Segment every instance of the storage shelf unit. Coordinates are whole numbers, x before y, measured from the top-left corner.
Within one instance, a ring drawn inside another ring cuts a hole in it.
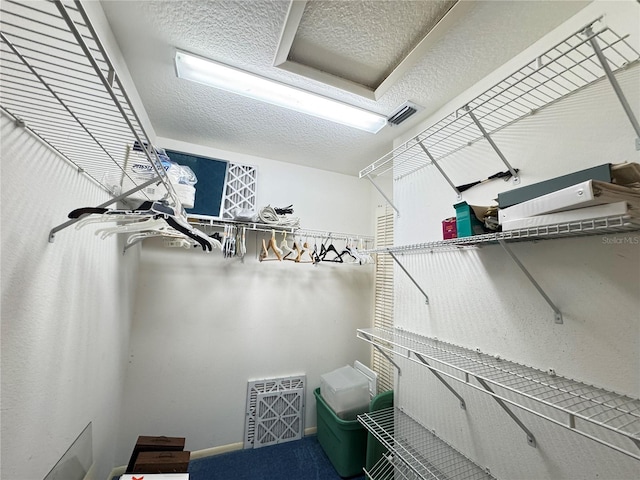
[[[368,478],[375,480],[383,480],[397,478],[435,480],[488,480],[494,478],[488,471],[480,467],[445,442],[397,407],[392,407],[374,412],[360,415],[358,419],[366,429],[378,439],[389,451],[371,470],[366,472]]]
[[[620,36],[607,27],[599,26],[601,19],[597,19],[539,56],[459,109],[424,130],[359,172],[359,177],[371,178],[391,173],[396,180],[431,164],[439,168],[437,162],[462,149],[515,122],[604,77],[606,73],[590,40],[595,39],[612,72],[638,61],[640,55],[626,40],[627,36]]]
[[[47,2],[18,2],[11,0],[3,0],[1,8],[0,45],[2,59],[0,71],[0,94],[2,110],[15,120],[18,124],[27,128],[106,191],[111,193],[106,180],[110,177],[119,179],[127,176],[135,186],[143,182],[129,176],[125,163],[127,147],[137,141],[144,145],[151,145],[149,139],[112,63],[109,59],[80,2],[63,1]],[[146,158],[150,162],[173,203],[180,208],[180,203],[166,174],[154,152],[144,151]]]
[[[366,251],[366,253],[388,253],[424,296],[428,305],[429,299],[427,294],[399,260],[395,253],[410,253],[414,252],[457,249],[497,243],[502,247],[553,310],[555,323],[559,324],[563,323],[562,313],[518,258],[508,245],[508,243],[518,241],[527,241],[556,238],[609,234],[625,232],[632,232],[640,230],[640,218],[629,215],[620,215],[565,223],[546,226],[534,227],[509,231],[415,244],[379,248]]]
[[[640,218],[629,215],[621,215],[543,226],[500,232],[477,235],[446,240],[381,248],[368,250],[367,253],[408,253],[428,250],[447,249],[471,246],[479,246],[485,244],[494,244],[503,241],[513,242],[520,241],[530,241],[557,238],[567,238],[583,236],[611,234],[636,231],[640,230]]]
[[[456,380],[492,396],[496,399],[524,410],[573,431],[640,461],[640,400],[625,396],[583,383],[492,356],[401,330],[362,329],[357,332],[358,338],[365,340],[376,348],[392,353],[426,366],[444,377]]]

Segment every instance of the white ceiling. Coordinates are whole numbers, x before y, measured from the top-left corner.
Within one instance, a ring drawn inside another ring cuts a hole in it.
[[[273,66],[290,4],[289,0],[189,1],[123,1],[101,0],[102,5],[154,128],[158,136],[353,175],[390,150],[393,139],[520,52],[587,5],[589,1],[474,1],[461,17],[450,23],[442,36],[376,100]],[[288,59],[322,69],[336,66],[332,73],[374,88],[451,6],[451,2],[431,0],[313,1],[307,3]],[[383,128],[378,134],[372,134],[179,79],[175,75],[174,58],[176,49],[193,53],[388,116],[407,99],[426,108],[400,126]]]

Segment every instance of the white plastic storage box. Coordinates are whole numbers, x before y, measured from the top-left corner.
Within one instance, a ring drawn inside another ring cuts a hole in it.
[[[354,420],[358,414],[368,411],[370,399],[369,379],[350,365],[346,365],[331,372],[321,375],[320,393],[324,400],[341,420]]]

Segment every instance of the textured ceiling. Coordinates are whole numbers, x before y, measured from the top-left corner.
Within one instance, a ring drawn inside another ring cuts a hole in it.
[[[272,66],[290,1],[120,1],[102,0],[102,5],[157,135],[182,141],[354,175],[391,149],[393,139],[526,48],[589,3],[585,1],[476,1],[464,17],[457,21],[429,52],[377,101],[359,96]],[[174,57],[177,48],[386,115],[408,99],[426,108],[401,126],[384,128],[374,135],[180,79],[175,76]],[[347,16],[358,12],[358,29],[369,26],[368,34],[389,41],[353,40],[336,42],[340,27],[331,28],[331,23],[307,31],[314,31],[314,43],[330,45],[340,56],[375,59],[376,50],[391,42],[398,51],[407,47],[398,38],[402,33],[393,11],[417,6],[405,1],[362,2],[353,0],[341,2],[340,10],[351,11],[340,15]],[[394,53],[384,49],[384,55],[391,59]],[[325,4],[331,6],[332,2],[318,2],[317,8]]]
[[[436,24],[453,5],[455,1],[434,0],[430,1],[363,1],[359,2],[322,0],[307,2],[288,59],[373,88],[377,87],[400,62]]]

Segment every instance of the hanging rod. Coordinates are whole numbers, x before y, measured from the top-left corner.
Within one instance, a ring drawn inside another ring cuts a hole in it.
[[[345,241],[352,240],[362,240],[365,244],[370,244],[374,242],[374,237],[369,235],[364,235],[352,233],[343,233],[339,232],[305,229],[274,224],[268,224],[256,222],[245,222],[229,219],[223,219],[200,216],[188,216],[188,222],[194,224],[206,227],[223,228],[228,225],[244,227],[252,231],[265,232],[269,233],[273,231],[280,233],[285,233],[301,237],[306,237],[325,240],[329,239]]]

